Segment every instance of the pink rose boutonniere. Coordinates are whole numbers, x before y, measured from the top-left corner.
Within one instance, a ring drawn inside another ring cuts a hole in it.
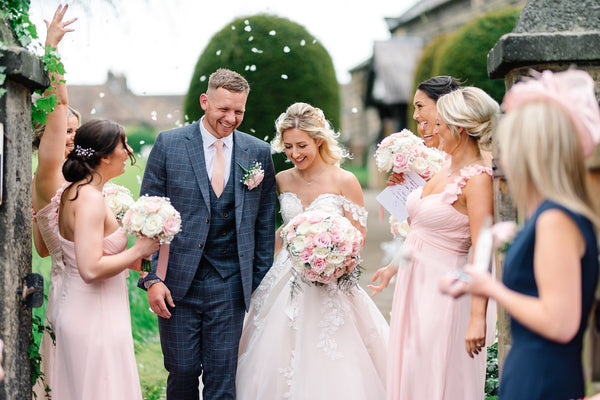
[[[252,190],[260,185],[264,177],[264,171],[260,162],[255,161],[253,165],[248,169],[246,169],[242,166],[238,164],[245,172],[242,178],[241,182],[248,187],[248,190]]]

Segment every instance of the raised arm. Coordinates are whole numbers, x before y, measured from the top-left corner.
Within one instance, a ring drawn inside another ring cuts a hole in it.
[[[38,156],[38,166],[34,180],[34,192],[33,205],[36,211],[48,204],[64,180],[62,176],[61,167],[64,160],[67,127],[68,101],[67,90],[63,75],[58,72],[50,72],[51,87],[46,91],[45,96],[52,94],[56,95],[58,102],[53,111],[47,117],[46,125],[40,141]],[[63,19],[68,7],[59,5],[51,22],[44,20],[47,28],[46,48],[51,47],[56,49],[59,43],[67,32],[74,31],[67,27],[77,19],[75,18],[63,23]]]

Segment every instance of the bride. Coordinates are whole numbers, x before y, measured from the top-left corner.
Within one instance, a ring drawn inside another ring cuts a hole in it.
[[[339,289],[336,284],[316,286],[299,278],[294,278],[290,256],[280,236],[281,227],[276,236],[276,257],[273,266],[253,295],[250,309],[245,322],[240,345],[236,385],[238,399],[288,398],[293,399],[384,399],[388,325],[370,298],[357,282],[348,290]],[[365,238],[367,217],[360,185],[355,175],[338,167],[340,159],[348,154],[337,144],[336,136],[320,109],[305,103],[294,103],[276,121],[277,135],[273,142],[273,149],[284,152],[295,167],[277,174],[277,187],[284,225],[303,211],[320,210],[346,216]],[[298,287],[292,291],[292,284]]]

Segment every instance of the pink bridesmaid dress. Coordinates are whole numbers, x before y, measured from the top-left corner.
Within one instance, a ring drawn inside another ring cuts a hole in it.
[[[65,269],[61,292],[58,299],[55,323],[56,345],[54,367],[51,384],[53,400],[133,400],[142,398],[133,345],[128,295],[126,283],[127,270],[113,277],[91,284],[85,283],[79,273],[75,258],[74,243],[60,236],[60,243],[64,257]],[[126,249],[128,235],[120,228],[104,238],[104,255],[116,254]]]
[[[387,380],[387,400],[402,400],[416,399],[439,400],[483,400],[484,394],[486,351],[482,352],[473,359],[468,356],[465,349],[465,336],[470,318],[470,296],[464,296],[457,300],[441,294],[438,288],[439,278],[448,272],[462,268],[467,261],[471,245],[470,227],[467,215],[460,213],[452,206],[469,178],[482,173],[491,175],[492,169],[478,165],[471,165],[463,168],[459,177],[441,193],[428,195],[422,198],[422,187],[409,194],[407,201],[407,209],[410,219],[410,230],[405,243],[415,256],[411,263],[399,268],[393,301],[390,329]],[[492,339],[494,326],[488,327],[488,339]]]
[[[45,323],[53,332],[56,310],[56,305],[62,285],[65,266],[64,265],[58,230],[58,214],[60,199],[61,195],[68,183],[64,183],[58,190],[49,203],[32,215],[36,220],[42,238],[47,248],[51,258],[50,280],[47,301],[45,316]],[[38,399],[44,399],[46,391],[44,386],[49,385],[52,379],[52,373],[54,369],[54,358],[55,346],[54,341],[50,335],[48,330],[44,330],[40,346],[41,364],[41,371],[44,375],[44,382],[40,378],[33,387]]]

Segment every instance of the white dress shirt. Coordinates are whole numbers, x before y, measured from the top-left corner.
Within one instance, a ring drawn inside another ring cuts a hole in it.
[[[224,144],[223,149],[225,160],[224,183],[224,188],[227,184],[231,170],[231,161],[233,145],[233,133],[223,138],[218,139],[209,132],[203,125],[204,115],[201,119],[199,124],[202,137],[206,166],[206,170],[208,174],[209,180],[212,179],[212,174],[214,158],[216,153],[216,147],[213,145],[216,140],[221,140]]]

